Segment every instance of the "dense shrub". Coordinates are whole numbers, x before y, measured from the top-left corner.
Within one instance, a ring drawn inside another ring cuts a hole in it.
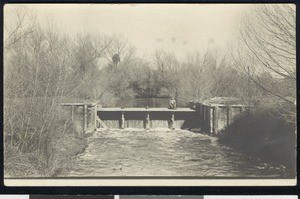
[[[295,172],[296,148],[296,142],[295,123],[291,123],[282,117],[282,113],[278,107],[272,107],[269,106],[265,107],[261,107],[247,111],[235,118],[234,122],[220,133],[220,142],[228,145],[246,153],[257,156],[276,163],[284,165],[293,173]]]
[[[45,103],[39,98],[32,99],[20,100],[18,103],[16,100],[13,106],[6,106],[5,129],[4,145],[5,155],[5,174],[21,177],[19,176],[48,176],[52,174],[56,168],[60,166],[65,161],[62,157],[58,158],[59,148],[63,147],[64,139],[69,139],[76,138],[77,133],[73,124],[70,119],[68,114],[60,108],[60,106],[54,103]],[[31,107],[28,103],[34,103]],[[73,142],[79,144],[76,140]],[[71,156],[68,156],[63,158],[68,158]],[[10,119],[14,122],[9,122]]]

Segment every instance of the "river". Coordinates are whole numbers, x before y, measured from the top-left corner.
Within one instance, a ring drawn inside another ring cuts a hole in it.
[[[240,178],[247,177],[287,177],[288,173],[284,167],[267,163],[257,158],[248,156],[233,149],[218,143],[217,138],[206,135],[185,130],[153,129],[149,130],[139,129],[111,129],[109,130],[103,130],[92,133],[88,138],[88,146],[84,153],[77,156],[71,169],[67,173],[63,173],[62,176],[77,177],[131,176],[189,176],[205,178],[214,177],[236,177]],[[153,99],[146,99],[124,100],[117,105],[128,107],[168,107],[168,99]]]
[[[256,158],[239,153],[228,147],[219,144],[216,138],[205,135],[184,130],[171,130],[163,129],[149,130],[128,129],[124,130],[104,130],[93,133],[88,139],[88,147],[85,152],[79,155],[76,159],[71,170],[63,175],[81,177],[120,176],[187,176],[210,177],[284,177],[287,175],[284,167],[271,165],[264,162]]]

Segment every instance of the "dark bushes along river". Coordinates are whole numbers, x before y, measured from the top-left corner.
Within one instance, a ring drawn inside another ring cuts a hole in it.
[[[232,124],[223,130],[220,134],[219,142],[230,146],[246,153],[284,166],[289,170],[290,176],[294,177],[296,170],[296,142],[295,123],[288,122],[281,111],[273,107],[261,107],[259,108],[247,111],[237,117]]]

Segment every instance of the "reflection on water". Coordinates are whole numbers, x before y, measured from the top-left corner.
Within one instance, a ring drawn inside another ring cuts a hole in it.
[[[286,173],[283,167],[276,167],[265,163],[256,158],[252,158],[236,152],[232,149],[220,145],[215,138],[204,135],[183,130],[154,129],[152,130],[131,129],[121,130],[104,130],[93,133],[88,139],[88,147],[85,152],[79,155],[75,161],[73,167],[69,173],[62,174],[65,176],[166,176],[188,176],[211,177],[285,177]]]

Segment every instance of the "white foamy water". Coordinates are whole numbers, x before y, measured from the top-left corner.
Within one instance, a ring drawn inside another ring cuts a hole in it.
[[[92,134],[88,139],[88,147],[84,153],[78,155],[71,170],[67,173],[63,173],[62,176],[90,177],[117,176],[185,176],[208,177],[284,177],[287,175],[284,168],[268,164],[256,158],[252,158],[237,152],[230,148],[220,145],[215,138],[205,135],[184,130],[170,130],[165,128],[149,130],[135,129],[132,128],[123,130],[115,129],[98,131]]]

